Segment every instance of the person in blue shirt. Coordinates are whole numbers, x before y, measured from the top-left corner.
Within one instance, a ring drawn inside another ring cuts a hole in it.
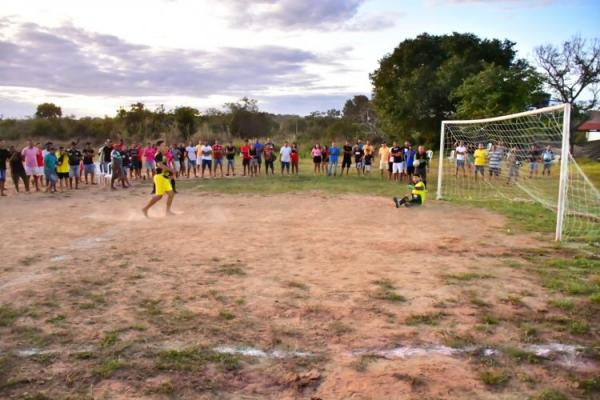
[[[256,152],[256,158],[255,158],[258,165],[258,173],[259,175],[261,171],[262,161],[263,146],[257,138],[256,141],[254,145],[253,144],[253,148]]]
[[[414,174],[415,169],[414,164],[415,155],[416,153],[411,144],[408,144],[408,146],[405,152],[406,168],[406,172],[409,178],[409,181],[411,181],[411,178]]]
[[[46,192],[55,193],[56,191],[56,184],[58,180],[57,170],[56,169],[58,160],[55,154],[56,149],[54,147],[50,147],[48,151],[43,160],[44,162],[44,173],[47,185]]]
[[[337,174],[337,164],[340,151],[339,149],[333,141],[329,150],[328,176],[336,176]]]

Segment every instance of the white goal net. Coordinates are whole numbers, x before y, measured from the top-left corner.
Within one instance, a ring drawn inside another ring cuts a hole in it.
[[[446,199],[464,201],[490,201],[505,202],[501,206],[524,207],[529,203],[536,203],[551,211],[556,225],[556,240],[583,240],[596,243],[600,242],[600,192],[585,174],[569,152],[570,105],[564,104],[527,112],[488,119],[460,121],[443,121],[441,131],[437,197]],[[524,218],[535,218],[524,214]]]

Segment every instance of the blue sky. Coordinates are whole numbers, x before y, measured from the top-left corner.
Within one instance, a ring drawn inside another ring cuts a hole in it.
[[[485,38],[507,39],[516,42],[520,57],[531,59],[535,46],[546,43],[558,44],[576,34],[586,38],[599,37],[600,2],[580,0],[415,0],[401,1],[379,0],[224,0],[217,2],[194,0],[113,0],[93,1],[55,0],[51,2],[28,0],[3,0],[0,12],[0,114],[7,118],[33,115],[37,103],[49,101],[62,105],[65,115],[113,115],[118,108],[141,100],[151,108],[161,103],[170,108],[180,105],[191,105],[202,110],[247,96],[258,99],[261,108],[272,112],[306,114],[311,111],[342,107],[345,100],[356,94],[370,94],[369,74],[377,67],[378,60],[404,40],[425,32],[436,34],[470,32]]]

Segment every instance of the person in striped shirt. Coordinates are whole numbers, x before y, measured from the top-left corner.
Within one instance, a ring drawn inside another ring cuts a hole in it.
[[[501,173],[501,167],[502,159],[504,155],[502,149],[495,144],[494,143],[488,153],[489,175],[491,180],[494,176],[499,177]]]

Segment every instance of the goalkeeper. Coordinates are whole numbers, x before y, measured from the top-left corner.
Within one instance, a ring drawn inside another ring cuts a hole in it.
[[[393,199],[397,209],[402,205],[409,207],[422,205],[425,203],[427,190],[424,183],[419,175],[412,175],[412,185],[408,185],[411,192],[409,195],[404,197],[400,199],[396,196]]]

